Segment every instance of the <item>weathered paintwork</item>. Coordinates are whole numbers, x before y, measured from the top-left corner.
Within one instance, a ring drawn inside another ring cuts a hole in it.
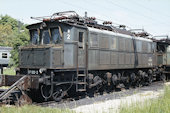
[[[20,53],[20,68],[35,68],[58,69],[70,69],[83,68],[87,65],[88,70],[98,70],[119,69],[142,68],[147,68],[151,67],[155,65],[156,57],[154,53],[155,51],[155,45],[153,41],[149,39],[146,39],[125,34],[117,33],[111,31],[103,30],[95,28],[80,26],[71,25],[63,23],[48,23],[46,24],[48,28],[55,28],[55,26],[60,26],[63,32],[62,43],[60,44],[36,45],[32,45],[27,47],[21,48]],[[28,27],[30,30],[37,29],[42,25],[40,24],[36,24]],[[83,38],[80,43],[79,36],[81,32]]]

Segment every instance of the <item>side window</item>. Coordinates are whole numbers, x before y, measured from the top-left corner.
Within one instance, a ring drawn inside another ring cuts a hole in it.
[[[79,32],[79,42],[81,42],[82,44],[83,40],[83,32]]]
[[[148,52],[148,42],[144,41],[142,41],[142,52]]]
[[[90,47],[98,47],[98,35],[95,33],[90,33],[90,40],[89,38],[90,42]]]
[[[138,40],[137,39],[136,44],[137,52],[142,52],[142,42]]]
[[[129,39],[129,51],[132,52],[133,50],[133,43],[132,39]]]
[[[99,44],[100,48],[107,49],[109,48],[109,36],[105,35],[106,36],[100,37],[100,46]]]
[[[151,52],[152,49],[150,41],[148,44],[148,52],[151,53],[152,51]]]
[[[8,58],[7,53],[2,53],[2,58],[6,58],[4,59]]]
[[[43,44],[49,44],[50,42],[50,38],[49,31],[47,30],[43,30],[42,35]]]
[[[110,46],[112,50],[116,50],[117,48],[117,38],[115,37],[111,37]]]
[[[39,39],[39,34],[37,30],[32,30],[30,31],[31,39],[31,43],[34,44],[39,44],[40,38]]]
[[[59,31],[59,28],[54,28],[56,29],[51,29],[51,33],[52,41],[53,44],[60,44],[62,42],[62,38]]]
[[[132,51],[132,46],[131,48],[132,44],[132,39],[128,38],[126,38],[125,41],[125,47],[126,51],[130,51],[128,52]]]
[[[117,37],[119,38],[119,51],[124,51],[125,49],[125,39],[121,37]]]

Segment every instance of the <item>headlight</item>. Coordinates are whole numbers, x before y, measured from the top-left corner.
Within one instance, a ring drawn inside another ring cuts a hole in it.
[[[40,75],[41,74],[44,72],[46,72],[46,68],[40,68],[39,71]]]

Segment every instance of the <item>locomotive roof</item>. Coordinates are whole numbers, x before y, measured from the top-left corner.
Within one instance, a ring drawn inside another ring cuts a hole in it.
[[[119,25],[119,27],[114,26],[113,27],[112,22],[107,21],[103,22],[103,26],[102,24],[98,24],[95,18],[96,17],[87,17],[87,14],[85,17],[81,17],[76,13],[73,11],[68,11],[64,12],[55,13],[51,16],[48,16],[48,18],[44,17],[37,17],[33,19],[36,19],[41,20],[43,21],[38,23],[32,24],[27,26],[28,30],[29,29],[41,28],[39,27],[44,25],[42,24],[48,24],[46,25],[53,24],[63,24],[67,25],[74,26],[86,29],[95,29],[99,31],[111,33],[115,33],[121,35],[131,36],[138,37],[139,39],[146,38],[142,40],[148,40],[149,42],[149,39],[147,39],[149,35],[149,34],[145,32],[137,33],[131,31],[126,29],[126,26],[122,25]],[[141,38],[139,38],[140,36]]]
[[[51,21],[49,22],[41,22],[32,24],[27,26],[28,29],[34,29],[36,26],[36,28],[40,26],[41,24],[45,23],[49,24],[49,23],[53,24],[57,23],[66,24],[72,26],[74,26],[84,28],[90,28],[101,29],[106,31],[110,31],[123,34],[129,35],[133,35],[133,33],[125,29],[121,29],[113,26],[106,26],[98,24],[85,24],[78,22],[64,21],[59,22],[61,21]]]
[[[66,21],[62,22],[54,21],[52,22],[46,22],[47,24],[51,23],[49,24],[56,24],[61,23],[59,24],[64,24],[72,26],[79,27],[86,29],[89,29],[87,30],[92,31],[100,33],[104,33],[112,35],[120,36],[121,37],[130,38],[135,37],[137,39],[152,42],[150,41],[154,41],[152,40],[147,38],[135,36],[132,32],[125,30],[127,29],[122,29],[114,27],[108,26],[98,25],[100,24],[94,25],[84,25],[83,23],[83,25],[80,23],[76,24],[72,22],[64,22]],[[35,29],[36,26],[36,28],[40,26],[45,22],[41,22],[39,23],[32,24],[27,26],[28,29]]]
[[[89,31],[97,32],[100,33],[104,33],[109,35],[113,35],[121,37],[130,38],[131,40],[134,36],[129,35],[120,33],[118,32],[114,32],[101,29],[97,29],[89,27],[88,26]],[[152,42],[152,40],[150,39],[139,37],[135,37],[136,39],[145,41]]]

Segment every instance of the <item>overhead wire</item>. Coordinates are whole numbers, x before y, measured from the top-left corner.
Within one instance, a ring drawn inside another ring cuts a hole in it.
[[[149,20],[157,22],[157,24],[167,25],[168,24],[170,25],[169,23],[165,23],[165,22],[158,20],[157,19],[144,14],[142,14],[136,11],[126,7],[119,5],[118,3],[114,1],[114,2],[110,0],[105,0],[116,6],[123,9],[130,11],[130,12],[143,17],[146,19],[151,19]]]
[[[62,2],[65,4],[69,5],[70,6],[75,8],[76,7],[80,8],[82,10],[82,9],[85,9],[83,11],[86,11],[89,10],[90,12],[92,12],[96,14],[99,13],[98,11],[95,10],[92,10],[92,9],[87,9],[87,8],[81,7],[71,3],[67,2],[63,0]],[[102,14],[104,17],[110,18],[109,16],[101,12],[100,12],[100,14]],[[103,22],[107,20],[99,19],[99,18],[96,18],[96,20]],[[118,23],[112,22],[112,24],[114,24],[114,25],[122,25],[117,23]],[[127,28],[132,29],[130,27],[126,25]],[[85,3],[88,3],[88,2],[85,2]],[[84,1],[83,1],[84,2]],[[92,3],[92,2],[91,2]]]
[[[158,15],[157,11],[154,10],[148,7],[147,7],[144,5],[140,3],[135,1],[136,0],[133,0],[133,4],[134,3],[139,6],[145,9],[146,10],[147,10],[160,16],[163,16],[167,18],[167,17],[170,18],[170,15],[168,15],[163,12],[162,11],[160,15],[160,12]]]
[[[141,14],[138,12],[125,7],[123,7],[120,5],[116,3],[113,4],[113,1],[108,1],[112,3],[111,4],[115,5],[120,8],[122,8],[126,10],[129,10],[131,14],[132,13],[135,13],[135,15],[138,15],[150,21],[150,23],[154,23],[155,24],[156,23],[160,25],[165,25],[169,24],[170,25],[169,23],[166,23],[158,20],[154,20],[156,19],[147,15]],[[90,3],[92,4],[93,2],[94,6],[98,5],[97,6],[101,4],[97,4],[98,2],[95,4],[94,2],[96,1],[91,1]],[[109,7],[105,7],[101,10],[109,9],[107,10],[113,10]],[[132,17],[137,19],[135,20],[139,20],[139,18],[135,16]],[[115,25],[120,25],[122,24],[112,23]],[[131,28],[127,26],[127,25],[126,23],[126,27],[130,29],[131,29]],[[108,18],[110,17],[106,16],[104,17],[108,17]],[[84,0],[87,1],[88,1],[89,0]],[[100,20],[102,19],[97,19]],[[87,3],[89,2],[85,2]],[[142,18],[141,19],[142,21]]]
[[[113,5],[123,9],[126,10],[127,10],[131,13],[135,13],[133,14],[138,15],[146,19],[151,21],[153,24],[153,20],[155,24],[156,21],[156,23],[161,25],[165,25],[169,24],[170,25],[169,23],[166,23],[156,19],[147,15],[143,14],[140,13],[135,10],[133,10],[129,8],[125,7],[121,5],[117,2],[114,1],[114,2],[110,0],[105,0],[107,1],[111,4],[113,4]],[[67,2],[63,0],[64,1],[59,1],[65,4],[66,5],[70,6],[74,8],[78,8],[78,10],[85,11],[89,11],[95,13],[99,13],[98,11],[94,10],[93,10],[90,8],[87,9],[86,7],[81,7],[77,5],[71,3],[67,1]],[[101,14],[105,17],[110,18],[108,15],[104,14],[101,12],[100,13]],[[104,21],[104,20],[96,18],[98,21]],[[113,24],[118,25],[122,25],[114,22],[113,22]],[[110,11],[110,8],[108,7],[103,8],[105,9],[109,9]],[[91,1],[91,3],[93,2],[95,1]],[[90,2],[86,2],[84,3],[88,3]],[[137,17],[132,17],[135,18]],[[85,10],[82,10],[83,9]]]

